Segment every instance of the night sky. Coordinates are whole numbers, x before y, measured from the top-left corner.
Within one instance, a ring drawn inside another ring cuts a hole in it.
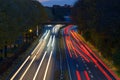
[[[74,4],[76,0],[37,0],[39,1],[45,6],[60,5],[69,4],[69,5],[73,5]]]

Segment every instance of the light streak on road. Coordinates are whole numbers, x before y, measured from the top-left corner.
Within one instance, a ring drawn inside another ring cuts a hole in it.
[[[30,57],[29,55],[20,67],[12,77],[10,80],[13,80],[15,77],[23,67]]]
[[[22,80],[25,75],[34,61],[37,55],[40,51],[42,47],[41,46],[35,55],[30,63],[27,68],[24,72],[20,78],[20,80]]]
[[[46,31],[42,36],[39,41],[40,41],[44,38],[48,31],[47,29]]]
[[[45,72],[43,79],[44,80],[46,80],[46,78],[48,70],[50,63],[52,57],[53,51],[53,49],[50,54],[50,55],[47,65]]]
[[[52,41],[52,36],[50,36],[49,43],[48,41],[47,47],[49,47]]]
[[[35,80],[41,67],[46,55],[48,51],[45,51],[44,56],[43,54],[42,60],[41,60],[36,72],[33,78],[33,80]],[[50,47],[52,39],[52,37],[51,35],[49,41],[47,45],[47,49]]]
[[[66,51],[64,52],[66,52],[65,56],[66,60],[66,66],[65,64],[67,71],[68,69],[68,75],[70,80],[90,80],[90,79],[97,80],[97,79],[100,80],[99,77],[102,77],[103,79],[104,80],[108,79],[109,80],[113,80],[113,78],[111,76],[111,71],[109,74],[109,70],[105,69],[106,67],[102,61],[97,57],[96,56],[94,52],[87,46],[85,42],[81,37],[81,35],[76,32],[75,31],[76,26],[72,25],[70,25],[66,27],[63,30],[64,40],[64,47]],[[50,25],[46,26],[48,27],[42,36],[39,40],[39,42],[35,48],[29,56],[28,54],[28,56],[23,63],[18,69],[15,73],[11,78],[10,80],[14,80],[15,79],[19,80],[23,80],[28,77],[29,77],[29,79],[35,80],[39,79],[43,80],[47,80],[49,78],[53,78],[49,75],[52,75],[50,74],[51,72],[53,74],[51,69],[52,69],[51,67],[53,56],[54,55],[56,51],[55,52],[56,41],[57,43],[56,38],[58,33],[60,29],[63,25],[59,24],[58,24],[54,26],[54,27]],[[60,55],[60,67],[61,73],[65,71],[62,71],[62,59],[64,59],[63,56]],[[30,72],[33,71],[33,73],[31,74],[27,73]],[[98,75],[97,76],[97,71],[100,74]],[[35,68],[32,66],[36,66]],[[62,76],[64,75],[63,73]],[[30,63],[29,61],[30,59]],[[50,71],[50,73],[48,72]],[[60,74],[59,76],[61,76]],[[47,54],[48,53],[50,54]],[[32,76],[29,76],[30,75]]]
[[[74,27],[73,25],[70,25],[65,28],[64,29],[64,33],[65,37],[64,37],[66,44],[66,48],[67,46],[68,51],[70,55],[70,57],[70,59],[74,57],[71,57],[72,56],[71,52],[71,50],[73,54],[74,53],[75,56],[77,52],[83,59],[84,57],[84,60],[87,60],[85,61],[89,63],[90,61],[91,60],[94,64],[95,65],[97,66],[98,70],[102,73],[101,76],[103,75],[105,78],[105,79],[112,80],[111,76],[110,76],[108,72],[107,74],[107,70],[106,72],[101,65],[99,65],[101,64],[97,62],[100,61],[96,59],[98,58],[95,58],[93,54],[95,53],[90,54],[92,53],[89,53],[92,51],[88,49],[90,48],[87,47],[87,49],[85,44],[78,33],[71,29],[75,29],[71,27],[73,26]],[[84,73],[84,74],[87,80],[90,80],[89,76],[86,70]],[[78,72],[76,72],[77,76],[78,74]],[[77,79],[79,79],[78,75],[77,77]],[[71,36],[72,38],[73,39],[70,38]]]
[[[80,73],[77,69],[76,72],[77,80],[82,80],[81,77]]]
[[[12,77],[10,80],[13,80],[16,76],[26,63],[30,58],[30,57],[29,55],[26,59],[16,72]],[[36,47],[31,54],[31,55],[35,53],[35,52],[38,48],[40,45],[42,41],[40,41],[38,45]]]
[[[87,72],[88,71],[84,71],[84,72],[86,79],[86,80],[90,80],[90,78]]]
[[[97,60],[93,58],[87,50],[82,44],[81,46],[81,50],[83,50],[83,52],[95,63],[93,64],[97,64],[96,65],[99,69],[106,77],[108,80],[112,80],[110,77],[103,69],[97,62]],[[77,38],[77,35],[75,35],[75,32],[73,33],[74,37],[76,36]],[[82,39],[78,38],[79,39],[81,39],[79,41]],[[77,41],[78,41],[78,40],[77,39]]]
[[[32,56],[41,44],[43,42],[41,41],[43,40],[41,40],[36,47],[31,54]]]
[[[53,49],[55,45],[55,34],[53,37],[52,45],[51,45]]]
[[[49,29],[45,37],[44,36],[44,40],[47,40],[50,34],[50,30]]]
[[[46,30],[42,36],[39,40],[39,43],[38,44],[32,52],[26,59],[16,72],[12,77],[10,80],[14,80],[14,78],[19,78],[19,80],[24,80],[22,79],[26,78],[27,73],[28,71],[31,67],[32,65],[33,67],[33,62],[36,60],[37,56],[41,51],[43,46],[41,45],[44,44],[48,47],[47,48],[47,49],[43,55],[41,60],[34,75],[33,80],[36,80],[36,78],[45,59],[46,54],[49,52],[50,52],[48,61],[46,65],[47,65],[45,71],[44,78],[42,79],[46,79],[47,74],[49,67],[52,57],[52,55],[54,52],[55,42],[55,38],[57,37],[55,37],[59,30],[62,26],[63,25],[55,25],[55,27],[53,27],[52,31],[53,35],[51,35],[51,30]],[[26,67],[24,73],[23,71],[21,75],[21,71],[23,67]],[[26,64],[29,59],[31,61],[27,64]],[[49,43],[46,45],[47,41]],[[52,28],[51,24],[50,27]],[[49,37],[49,41],[48,39]]]
[[[19,80],[23,80],[23,78],[28,70],[32,64],[36,57],[36,54],[30,63],[27,68],[22,75]]]
[[[55,34],[52,41],[52,46],[51,44],[52,48],[52,49],[50,53],[50,57],[49,57],[47,65],[43,79],[44,80],[45,80],[47,75],[48,69],[52,58],[53,50],[54,52],[55,42]]]
[[[33,80],[35,80],[41,67],[44,59],[45,59],[45,58],[47,51],[45,51],[45,52],[39,65],[35,74],[33,78]]]

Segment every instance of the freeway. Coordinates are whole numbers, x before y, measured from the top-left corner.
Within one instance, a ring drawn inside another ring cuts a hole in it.
[[[55,54],[56,38],[58,32],[60,28],[61,26],[62,28],[62,25],[58,25],[52,26],[51,24],[52,29],[50,28],[45,30],[45,31],[40,39],[38,44],[33,51],[26,59],[23,63],[14,74],[10,79],[11,80],[52,80],[53,76],[52,78],[52,74],[54,74],[53,69],[54,71],[53,66],[55,64],[55,60],[53,55]],[[48,27],[50,27],[49,25]]]
[[[82,39],[80,35],[78,33],[73,27],[75,27],[74,25],[70,25],[66,27],[65,27],[63,31],[64,38],[64,42],[66,50],[67,50],[66,53],[68,64],[68,68],[70,79],[71,80],[115,80],[117,79],[114,75],[107,67],[95,54],[85,43]]]
[[[87,45],[84,41],[81,36],[77,31],[77,26],[73,25],[69,25],[67,26],[59,24],[55,25],[45,25],[44,29],[43,34],[39,40],[38,44],[37,45],[30,55],[27,57],[18,69],[10,78],[10,80],[119,80],[114,74],[113,72],[109,70],[109,69],[95,54]],[[65,26],[64,28],[62,27]]]

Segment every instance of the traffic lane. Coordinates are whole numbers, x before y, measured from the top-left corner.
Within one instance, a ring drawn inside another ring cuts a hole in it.
[[[80,73],[82,76],[81,77],[82,79],[85,79],[84,75],[85,75],[84,72],[85,72],[85,69],[83,69],[85,66],[82,68],[82,66],[80,66],[81,68],[79,68],[84,70],[79,70],[80,71]],[[87,58],[88,58],[87,55],[85,55],[85,53],[82,53]],[[85,63],[81,63],[83,66]],[[73,39],[71,44],[73,44]],[[80,59],[79,62],[81,61]],[[76,45],[74,44],[74,46]],[[78,48],[78,46],[76,48]],[[90,71],[88,71],[89,73]],[[84,60],[84,59],[81,59]],[[79,49],[78,49],[79,50]],[[79,51],[78,51],[79,52]],[[78,65],[78,64],[77,65]],[[86,64],[87,65],[87,64]],[[87,71],[86,71],[87,72]]]
[[[52,56],[48,70],[46,79],[44,80],[54,80],[54,77],[55,73],[54,75],[55,65],[54,67],[55,63],[55,58],[56,57]],[[54,53],[53,52],[53,54],[54,54]]]
[[[75,59],[76,61],[76,66],[78,71],[79,71],[81,78],[81,80],[87,80],[85,75],[84,72],[85,71],[87,71],[85,65],[85,64],[82,57],[80,56],[79,56]]]
[[[39,60],[40,58],[44,53],[42,52],[45,52],[47,49],[47,45],[45,44],[49,43],[45,41],[41,42],[44,44],[41,45],[41,49],[39,53],[40,54],[37,54],[36,60]]]
[[[67,55],[68,63],[70,70],[70,72],[72,80],[77,80],[76,73],[77,68],[76,67],[76,61],[68,55],[70,54],[68,52]]]
[[[90,79],[93,80],[102,80],[100,79],[104,80],[108,80],[106,78],[97,67],[93,62],[89,62],[89,63],[84,60],[81,56],[78,56],[77,60],[79,64],[80,65],[80,64],[83,65],[84,67],[84,71],[87,71]],[[81,73],[81,68],[82,70],[81,66],[79,66],[79,69]],[[82,60],[82,64],[81,63],[80,61]]]
[[[98,66],[100,71],[109,79],[110,79],[109,75],[102,69],[104,68],[100,68],[102,67],[97,63],[96,59],[92,58],[94,57],[90,55],[90,54],[86,49],[82,43],[81,39],[80,41],[80,45],[82,45],[81,48],[85,53],[86,54],[90,57],[91,60]],[[77,42],[79,42],[77,38],[74,37]]]
[[[67,55],[66,53],[68,52],[66,52],[67,50],[65,42],[64,37],[62,35],[61,40],[60,38],[61,45],[60,43],[62,52],[61,54],[62,60],[62,69],[61,78],[59,79],[66,80],[72,80],[70,78],[68,66]],[[65,33],[61,34],[63,35]],[[62,46],[62,44],[63,44],[63,45]]]
[[[83,54],[85,57],[85,58],[89,59],[90,63],[91,62],[93,61],[87,56],[89,55],[87,55],[82,51],[79,49],[78,49],[78,45],[76,48],[77,49],[81,52],[79,53]],[[95,76],[100,78],[97,79],[96,77],[95,79],[99,80],[99,79],[103,78],[103,80],[106,79],[103,74],[101,74],[98,76],[99,75]],[[98,73],[96,72],[101,73],[98,69],[97,71],[98,72],[94,71],[95,74],[94,75],[96,75]],[[87,68],[87,64],[88,66],[89,64],[87,61],[88,65],[87,63],[86,66]],[[88,72],[92,73],[91,72],[90,69]],[[90,74],[91,75],[91,79],[93,75]],[[94,66],[96,64],[91,65]],[[91,70],[94,69],[93,67]],[[84,58],[82,56],[80,57]],[[85,59],[81,59],[83,60]],[[86,62],[85,60],[84,62]],[[75,47],[75,44],[74,45]],[[76,45],[77,45],[77,44],[76,43]]]
[[[71,41],[69,35],[67,38],[64,39],[67,39],[66,42],[69,41],[69,44],[68,43],[66,43],[69,50],[70,58],[73,59],[74,56],[75,58],[77,57],[76,51],[74,50],[75,48],[73,47],[73,44],[70,42]],[[77,68],[75,67],[76,65],[75,64],[77,64],[78,65],[77,62],[75,62],[76,60],[72,62],[70,61],[70,63],[74,63],[74,66],[73,66],[73,64],[69,65],[72,66],[72,70],[73,72],[71,73],[72,74],[72,77],[74,75],[75,77],[72,79],[77,80],[78,77],[80,79],[80,74],[78,75],[78,74],[75,75],[75,72],[77,72],[78,73],[78,71]],[[84,72],[83,72],[85,70],[81,71],[81,74],[82,76],[81,79],[85,80]],[[73,50],[70,49],[72,48]],[[71,45],[71,46],[70,46]],[[76,57],[75,56],[76,56]],[[82,67],[82,66],[81,66]],[[73,68],[74,67],[74,68]],[[84,67],[83,67],[84,68]],[[74,71],[73,70],[74,70]],[[73,73],[73,74],[72,73]]]
[[[41,46],[44,40],[44,39],[41,38],[38,44],[35,48],[31,54],[33,57],[35,55]]]
[[[84,80],[88,78],[89,79],[90,79],[85,68],[85,63],[81,60],[85,60],[83,59],[85,56],[85,59],[88,58],[86,55],[79,51],[81,50],[78,49],[78,45],[77,48],[75,44],[73,44],[73,42],[75,41],[71,40],[71,44],[72,44],[73,48],[74,51],[71,51],[76,53],[73,53],[73,57],[75,60],[76,61],[76,65],[77,69],[76,70],[77,74],[77,78]],[[87,77],[86,75],[87,73]],[[82,55],[82,56],[81,57],[81,55]],[[83,56],[84,56],[84,57],[83,58]],[[86,62],[87,62],[87,61],[86,60]],[[86,74],[85,75],[85,73],[86,73]]]
[[[29,65],[32,60],[30,59],[29,59],[19,72],[15,77],[13,80],[19,80],[19,79],[26,69],[28,65]]]
[[[44,76],[43,80],[51,80],[55,77],[53,77],[54,73],[54,70],[53,65],[54,67],[53,61],[56,61],[55,60],[56,47],[56,36],[54,34],[52,44],[51,45],[50,54],[47,65]],[[55,63],[56,62],[54,62],[54,63]]]
[[[66,37],[65,35],[66,46],[69,54],[71,54],[67,56],[70,56],[68,58],[68,62],[70,66],[71,69],[70,70],[71,75],[73,80],[77,80],[78,76],[77,74],[76,76],[76,71],[78,71],[76,67],[77,62],[75,62],[77,61],[73,59],[75,58],[73,58],[75,53],[72,53],[76,51],[72,51],[71,48],[73,48],[71,44],[72,43],[67,43],[70,42],[69,36]],[[81,73],[82,77],[80,77],[84,80],[86,79],[84,75],[84,70],[82,70]],[[83,66],[83,68],[84,68],[84,67]]]
[[[68,50],[69,49],[66,42],[65,42],[66,44],[65,48],[66,48],[66,56],[67,56],[67,61],[68,61],[68,64],[70,69],[70,73],[71,75],[70,76],[71,76],[72,80],[77,80],[77,77],[76,77],[76,70],[78,69],[76,68],[76,61],[73,58],[72,56],[70,56],[70,53],[72,55],[73,53],[70,50]],[[64,40],[67,41],[67,40]],[[65,38],[66,39],[66,38]]]
[[[37,69],[39,64],[40,61],[41,63],[41,59],[43,56],[43,52],[46,45],[46,42],[43,42],[40,48],[39,54],[37,54],[35,60],[34,61],[25,75],[23,79],[24,80],[28,80],[26,79],[32,80]]]
[[[109,69],[96,55],[95,54],[85,43],[86,42],[82,41],[82,39],[80,35],[78,33],[74,32],[80,40],[83,45],[88,51],[92,56],[92,58],[93,56],[95,60],[96,59],[98,63],[97,64],[99,68],[106,77],[110,80],[114,80],[118,79],[118,77],[110,70]],[[116,78],[117,79],[115,79],[115,78]]]
[[[26,67],[27,68],[26,64],[27,65],[29,66],[29,62],[30,64],[32,60],[29,59],[32,59],[34,57],[39,49],[39,48],[41,45],[39,44],[41,44],[43,39],[40,39],[39,43],[38,44],[33,51],[30,56],[28,56],[24,62],[23,61],[23,65],[22,63],[20,67],[16,72],[11,78],[11,80],[12,80],[16,77],[17,78],[19,78],[17,77],[21,75],[19,75],[21,70],[21,72],[24,71],[23,69]],[[24,73],[25,72],[23,72],[23,73]],[[18,76],[17,76],[17,75],[18,75]]]
[[[105,76],[98,68],[94,63],[90,62],[90,63],[86,65],[90,68],[88,70],[90,77],[94,79],[95,80],[102,80],[100,79],[104,80],[108,80],[107,79]]]
[[[76,67],[76,62],[73,58],[73,54],[74,54],[72,50],[70,49],[72,48],[69,42],[70,42],[69,37],[68,35],[65,35],[64,39],[65,41],[66,46],[65,44],[66,52],[66,54],[67,58],[66,58],[68,62],[69,69],[70,69],[69,73],[71,73],[68,75],[72,77],[69,79],[76,80],[77,80],[76,73],[77,68]]]
[[[84,46],[83,45],[85,53],[86,55],[87,54],[95,65],[97,66],[102,73],[106,78],[111,80],[111,77],[109,75],[104,69],[101,65],[99,65],[98,61],[90,54]],[[80,44],[82,45],[84,44]],[[87,52],[88,53],[86,53],[86,52]],[[104,78],[103,77],[103,79],[104,79]]]
[[[42,43],[39,43],[35,48],[32,53],[33,54],[29,57],[28,55],[29,58],[26,63],[25,63],[21,69],[15,77],[15,79],[13,80],[18,80],[22,74],[23,74],[27,67],[30,63],[35,55],[39,50],[40,47]]]
[[[87,80],[87,78],[89,78],[89,76],[88,77],[86,77],[85,73],[83,72],[87,71],[85,67],[85,63],[82,61],[83,58],[82,57],[80,57],[79,56],[77,57],[75,55],[72,56],[72,58],[68,55],[69,57],[68,57],[69,66],[70,66],[70,72],[71,72],[72,80],[78,80],[78,77],[80,77],[81,80]],[[79,72],[79,75],[76,74],[76,72]],[[73,53],[74,54],[74,53]]]
[[[76,50],[77,55],[79,55],[84,58],[87,62],[92,61],[89,57],[89,56],[84,53],[84,50],[81,49],[79,45],[81,45],[75,41],[75,40],[71,38],[71,42],[74,47],[75,52]]]
[[[75,63],[71,65],[72,66],[72,70],[73,70],[73,67],[75,68],[75,71],[73,71],[74,72],[72,75],[74,75],[76,71],[76,76],[77,78],[84,80],[90,77],[88,75],[87,78],[86,77],[84,72],[85,72],[85,68],[83,63],[82,60],[79,60],[79,63],[77,62],[77,60],[76,60],[78,58],[78,56],[75,50],[77,49],[74,47],[75,45],[74,46],[69,36],[69,38],[65,38],[68,39],[69,42],[69,46],[71,46],[72,47],[72,50],[69,50],[69,51],[71,53],[72,56],[70,56],[73,61],[72,63]],[[78,67],[80,66],[80,70],[78,70],[79,69]],[[77,66],[75,67],[75,66]],[[79,72],[79,71],[81,71]],[[80,73],[78,74],[78,73]],[[79,52],[79,51],[78,52]],[[74,66],[73,66],[74,65]],[[78,68],[78,69],[77,69]],[[81,77],[80,77],[81,76]],[[74,79],[75,79],[75,78]]]
[[[61,48],[60,39],[58,35],[56,38],[56,40],[57,42],[54,48],[54,50],[52,58],[50,64],[50,68],[49,66],[50,69],[48,71],[48,75],[46,79],[49,80],[55,80],[59,80],[61,75],[61,68],[62,64],[61,66],[62,62],[60,58],[61,52],[62,54]],[[51,76],[50,79],[48,79],[48,77],[50,74]],[[50,73],[51,70],[51,74]],[[51,66],[52,66],[52,67],[51,68]]]
[[[100,72],[100,70],[97,69],[93,71],[93,69],[95,69],[94,65],[95,66],[95,65],[92,61],[85,53],[80,50],[78,50],[81,51],[80,53],[83,54],[86,58],[89,59],[90,62],[88,63],[86,60],[83,59],[82,55],[81,58],[80,57],[78,59],[80,59],[79,61],[81,60],[82,57],[82,59],[86,67],[88,67],[87,69],[90,68],[88,66],[90,66],[91,65],[92,68],[91,68],[91,70],[89,70],[88,72],[91,73],[89,74],[93,80],[93,75],[96,75],[95,77],[98,77],[98,79],[96,78],[94,80],[97,79],[98,80],[102,78],[103,80],[106,79],[105,76]],[[92,63],[92,66],[91,63]],[[91,74],[94,73],[94,74]],[[77,47],[76,48],[77,49]],[[99,76],[98,75],[99,74]],[[80,55],[79,55],[80,56]],[[98,74],[97,73],[98,73]],[[97,74],[97,75],[96,74]]]
[[[44,76],[46,68],[50,54],[50,52],[49,50],[46,54],[46,55],[41,66],[37,75],[36,80],[42,80]],[[38,65],[39,65],[39,64],[38,63]]]
[[[34,61],[34,62],[30,68],[27,72],[23,79],[24,80],[33,80],[34,75],[38,67],[40,60],[38,60]]]
[[[68,53],[71,54],[67,56],[69,56],[68,60],[71,70],[72,70],[71,73],[73,80],[77,80],[78,77],[80,77],[80,75],[76,75],[76,72],[78,72],[78,69],[74,66],[76,66],[76,63],[78,65],[76,61],[75,59],[76,57],[75,56],[76,53],[73,53],[76,51],[72,51],[74,50],[74,48],[71,42],[70,37],[71,36],[67,36],[66,38],[65,36],[66,46],[67,44]],[[86,76],[84,76],[84,70],[85,70],[83,66],[80,66],[83,68],[79,68],[83,70],[80,70],[81,76],[82,76],[81,79],[85,80],[86,78]],[[69,42],[69,43],[68,44],[68,42]],[[72,49],[73,50],[71,50],[71,49]],[[70,58],[70,59],[69,60],[69,58]],[[69,61],[70,60],[72,61]],[[75,58],[74,58],[74,57],[75,57]]]
[[[69,75],[69,80],[72,80],[72,77],[71,77],[71,70],[70,70],[69,62],[68,62],[68,57],[69,55],[68,54],[70,53],[68,51],[66,40],[65,40],[66,38],[65,37],[66,36],[64,32],[63,35],[64,37],[63,38],[64,49],[65,49],[65,60],[66,60],[66,66],[67,66],[67,70]],[[65,32],[65,31],[64,31]],[[63,61],[64,61],[64,60]]]

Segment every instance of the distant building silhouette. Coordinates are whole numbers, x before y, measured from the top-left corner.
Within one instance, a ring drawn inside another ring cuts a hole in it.
[[[69,5],[66,4],[64,6],[60,6],[60,5],[53,5],[52,7],[46,7],[47,12],[49,12],[48,14],[49,14],[49,17],[51,17],[53,21],[65,21],[65,20],[68,20],[68,17],[71,15],[71,8],[73,8]],[[67,16],[67,19],[66,19]],[[50,13],[50,12],[52,12]],[[52,13],[52,14],[51,14]],[[51,16],[52,16],[52,17]]]

